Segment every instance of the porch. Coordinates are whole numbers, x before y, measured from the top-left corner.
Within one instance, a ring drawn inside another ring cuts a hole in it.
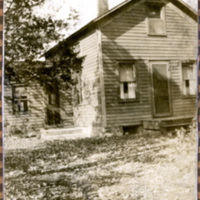
[[[143,120],[143,128],[147,130],[159,130],[167,128],[176,127],[187,126],[192,124],[194,120],[194,115],[193,117],[189,116],[185,116],[187,117],[174,117],[162,118],[158,118]]]

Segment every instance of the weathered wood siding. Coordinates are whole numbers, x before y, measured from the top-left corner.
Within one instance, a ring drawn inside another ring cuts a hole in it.
[[[85,59],[83,64],[82,73],[82,101],[79,105],[75,105],[74,108],[74,118],[75,124],[76,126],[91,127],[95,126],[97,127],[101,124],[102,118],[101,114],[100,91],[100,86],[98,62],[99,51],[98,46],[98,35],[97,31],[94,31],[85,36],[79,40],[79,43],[81,52],[81,56],[85,56]]]
[[[28,87],[27,87],[28,107],[28,112],[26,113],[13,113],[12,96],[12,90],[11,85],[5,85],[4,88],[4,108],[5,122],[6,130],[11,129],[9,128],[18,129],[23,128],[27,126],[29,126],[31,131],[34,130],[38,130],[43,127],[44,127],[45,121],[45,107],[44,103],[45,103],[44,93],[42,89],[39,85],[35,84]]]
[[[72,98],[72,94],[71,90],[66,90],[68,91],[60,91],[59,95],[60,99],[60,109],[61,123],[62,127],[66,127],[65,128],[69,127],[73,127],[74,124],[73,119],[73,109]]]
[[[51,128],[51,126],[47,126],[46,123],[46,113],[47,95],[41,86],[37,84],[32,84],[27,87],[28,107],[28,112],[26,113],[13,113],[12,96],[12,90],[11,85],[5,85],[4,88],[4,106],[5,124],[7,132],[11,131],[12,128],[15,129],[15,126],[18,130],[22,127],[28,126],[30,127],[29,131],[38,130],[42,128]],[[73,125],[73,110],[71,97],[71,93],[70,91],[66,91],[64,92],[60,92],[60,105],[61,127],[72,127]]]
[[[190,60],[196,60],[197,54],[197,23],[179,9],[169,2],[165,6],[166,36],[148,36],[147,31],[147,16],[144,3],[139,3],[122,12],[117,15],[101,28],[102,34],[103,62],[105,88],[106,110],[106,115],[107,125],[115,125],[122,126],[133,125],[141,122],[143,119],[152,118],[152,103],[151,84],[150,61],[168,61],[170,66],[171,84],[170,84],[172,99],[172,104],[173,116],[194,115],[196,108],[196,98],[183,98],[181,91],[182,86],[181,65],[180,66],[181,61]],[[138,75],[139,102],[119,102],[119,93],[118,62],[127,60],[134,60],[136,63]]]

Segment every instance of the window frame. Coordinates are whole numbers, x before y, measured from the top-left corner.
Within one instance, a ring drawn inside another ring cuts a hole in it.
[[[197,76],[195,76],[197,72],[195,71],[197,63],[195,62],[197,61],[187,61],[185,62],[181,62],[181,94],[183,98],[189,98],[193,97],[196,98],[197,94]],[[195,94],[184,94],[184,86],[183,71],[183,65],[192,65],[190,66],[193,70],[193,79],[191,79],[195,81],[196,88],[195,86]]]
[[[28,89],[27,85],[21,84],[13,84],[12,87],[12,108],[13,114],[18,114],[19,116],[19,114],[23,115],[28,113],[29,111],[29,104],[28,93]],[[15,103],[16,101],[23,102],[25,101],[26,103],[26,108],[28,108],[24,111],[16,110],[16,106]],[[18,97],[15,97],[16,90],[15,92],[16,87],[17,88],[23,88],[27,91],[26,92],[25,98],[20,97],[22,96]]]
[[[146,5],[147,21],[146,19],[147,23],[147,35],[150,36],[158,36],[165,37],[167,36],[166,29],[165,11],[165,5],[161,3],[154,3],[149,2],[147,3],[146,4]],[[150,24],[150,20],[155,19],[157,18],[150,18],[149,15],[149,6],[159,6],[161,10],[160,11],[160,17],[159,19],[163,21],[163,32],[162,34],[156,33],[150,33],[150,28],[149,30]]]
[[[125,102],[138,102],[139,100],[138,84],[138,71],[136,61],[130,60],[126,60],[122,61],[118,61],[117,63],[118,67],[118,74],[117,72],[118,78],[118,101],[122,103]],[[136,89],[135,94],[136,92],[136,98],[128,98],[122,99],[121,96],[121,84],[122,82],[120,80],[120,65],[125,65],[123,64],[132,65],[132,69],[135,68],[135,74],[136,78],[135,76]]]

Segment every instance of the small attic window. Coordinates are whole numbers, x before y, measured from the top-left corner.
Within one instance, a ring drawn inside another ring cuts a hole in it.
[[[165,35],[166,33],[165,27],[164,12],[164,6],[161,4],[147,4],[148,21],[148,34],[151,35]]]

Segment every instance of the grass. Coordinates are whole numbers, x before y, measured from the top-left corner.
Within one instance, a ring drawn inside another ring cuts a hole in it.
[[[196,152],[197,148],[196,141],[196,131],[194,130],[187,134],[175,136],[167,136],[150,134],[140,135],[132,135],[120,137],[100,138],[95,138],[67,141],[55,141],[47,142],[31,147],[27,146],[22,149],[7,149],[5,153],[5,199],[10,200],[14,199],[19,200],[46,200],[57,200],[61,199],[66,200],[96,200],[161,200],[172,200],[195,199],[196,179]]]

